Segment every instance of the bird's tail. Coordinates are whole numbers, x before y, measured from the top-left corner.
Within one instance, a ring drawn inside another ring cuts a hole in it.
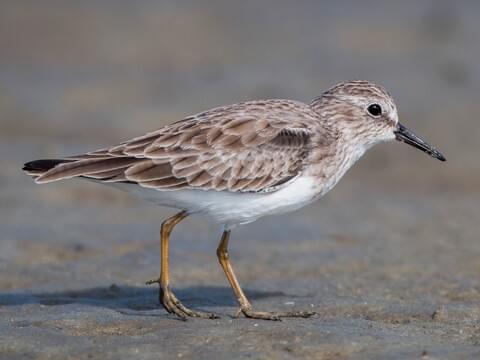
[[[98,156],[90,154],[86,154],[62,159],[42,159],[29,162],[24,165],[23,171],[34,178],[36,183],[45,183],[77,177],[85,178],[107,182],[127,181],[124,171],[138,160],[134,157],[124,156],[114,157]]]
[[[22,169],[26,174],[31,176],[36,179],[44,174],[48,171],[56,167],[57,165],[73,161],[72,160],[60,159],[39,159],[41,160],[36,160],[25,163]]]

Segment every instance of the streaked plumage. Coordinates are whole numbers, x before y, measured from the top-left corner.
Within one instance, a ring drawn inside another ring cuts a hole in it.
[[[144,187],[168,191],[182,189],[194,189],[242,192],[268,192],[298,175],[302,169],[304,161],[311,149],[311,132],[309,124],[315,121],[317,115],[305,104],[282,100],[267,100],[246,102],[207,111],[166,126],[156,131],[109,148],[98,150],[90,153],[66,158],[64,164],[60,164],[37,177],[37,183],[44,183],[79,176],[87,177],[108,182],[132,182]]]
[[[231,227],[248,223],[263,216],[295,210],[317,199],[330,190],[367,149],[377,143],[397,139],[412,145],[441,160],[446,160],[439,152],[399,124],[396,106],[390,94],[381,87],[366,81],[350,81],[336,85],[308,104],[287,100],[250,101],[212,109],[165,126],[155,131],[111,147],[84,154],[52,160],[38,160],[25,164],[24,171],[34,177],[37,183],[46,183],[69,178],[82,177],[118,187],[161,205],[177,208],[183,211],[166,221],[162,227],[162,244],[167,243],[171,229],[188,214],[201,214],[213,221],[224,225],[225,232],[217,254],[240,302],[242,311],[246,316],[273,319],[280,315],[254,312],[236,281],[225,254]],[[160,299],[168,311],[183,316],[202,316],[184,307],[168,288],[168,280],[161,276],[158,281],[161,287]],[[169,271],[162,263],[162,273]]]

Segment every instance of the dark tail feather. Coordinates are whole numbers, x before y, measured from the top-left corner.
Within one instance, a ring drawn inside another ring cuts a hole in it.
[[[42,159],[40,160],[36,160],[25,163],[22,170],[27,174],[32,176],[36,178],[51,169],[60,164],[64,163],[71,162],[71,160],[57,159]]]

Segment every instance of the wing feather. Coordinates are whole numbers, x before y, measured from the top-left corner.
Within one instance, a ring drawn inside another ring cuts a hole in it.
[[[175,190],[184,188],[222,190],[246,192],[273,191],[280,185],[300,174],[312,146],[312,126],[318,117],[307,105],[291,101],[281,100],[267,100],[242,103],[214,109],[168,125],[158,130],[133,139],[112,147],[68,158],[70,162],[58,165],[38,177],[36,182],[46,182],[78,176],[87,177],[109,182],[120,181],[134,182],[144,187],[166,190]]]

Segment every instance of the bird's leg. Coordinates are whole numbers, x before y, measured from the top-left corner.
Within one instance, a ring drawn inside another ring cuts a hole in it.
[[[230,234],[230,230],[225,230],[222,235],[221,241],[217,249],[217,256],[220,263],[240,305],[240,308],[235,316],[239,316],[242,313],[249,318],[269,320],[279,320],[283,317],[309,317],[315,314],[315,312],[304,311],[288,312],[268,312],[254,311],[251,304],[245,295],[236,277],[229,259],[228,249],[228,245]]]
[[[187,211],[182,211],[164,221],[161,226],[160,237],[160,257],[161,261],[160,272],[160,277],[156,280],[151,280],[146,283],[148,285],[155,283],[160,284],[159,297],[159,301],[169,313],[173,313],[185,320],[187,317],[218,318],[218,316],[214,314],[195,311],[188,308],[183,305],[169,288],[169,243],[170,235],[173,229],[177,224],[188,216]]]

